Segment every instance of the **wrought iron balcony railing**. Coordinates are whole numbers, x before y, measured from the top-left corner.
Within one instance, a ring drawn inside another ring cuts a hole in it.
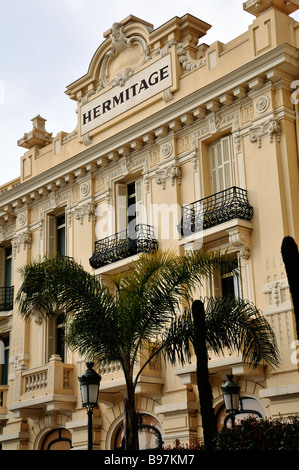
[[[95,242],[95,249],[93,254],[89,261],[91,266],[96,269],[134,255],[139,253],[150,252],[155,252],[158,247],[158,241],[155,239],[154,230],[152,226],[144,224],[138,224],[132,229],[127,229]]]
[[[249,203],[247,197],[247,191],[243,189],[234,186],[190,204],[183,206],[182,211],[182,220],[178,226],[178,230],[181,235],[186,236],[218,225],[236,218],[249,221],[253,215],[253,208]]]
[[[14,286],[10,286],[12,287],[0,287],[0,311],[9,311],[13,309],[14,293]]]

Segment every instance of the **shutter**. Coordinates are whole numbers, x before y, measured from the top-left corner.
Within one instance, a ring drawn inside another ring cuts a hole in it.
[[[213,194],[217,192],[217,174],[216,157],[215,153],[216,148],[215,146],[211,146],[209,149],[209,164],[210,168],[211,188],[211,193]]]
[[[222,159],[223,169],[224,189],[226,189],[232,186],[232,164],[231,153],[230,138],[226,137],[222,139],[221,140]]]
[[[142,179],[138,179],[135,184],[136,200],[136,224],[145,223],[146,221],[145,216],[145,212],[143,194],[143,183]]]
[[[223,190],[230,188],[233,184],[232,161],[232,156],[231,143],[230,136],[226,136],[216,143],[210,146],[209,151],[209,164],[210,168],[211,188],[211,193],[214,194]]]
[[[215,271],[213,277],[214,282],[213,283],[213,293],[214,297],[221,297],[222,295],[222,277],[220,272],[219,271]]]
[[[117,184],[116,187],[116,209],[117,215],[116,213],[117,219],[117,232],[120,232],[127,229],[127,186],[123,184]]]
[[[55,256],[56,252],[56,220],[55,216],[51,215],[48,215],[47,220],[47,256],[52,257],[50,256]]]

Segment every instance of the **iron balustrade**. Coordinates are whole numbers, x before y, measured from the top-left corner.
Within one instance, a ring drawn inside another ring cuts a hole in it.
[[[14,293],[14,286],[10,286],[12,287],[0,287],[0,311],[9,311],[13,309]]]
[[[139,253],[154,252],[158,250],[158,242],[155,238],[154,229],[152,226],[144,224],[139,224],[137,225],[95,242],[95,249],[93,254],[89,261],[91,266],[96,269],[115,262],[129,257]]]
[[[236,218],[249,221],[253,215],[253,207],[248,203],[247,190],[234,186],[227,189],[182,207],[182,218],[178,228],[179,233],[184,236],[187,236],[193,233],[213,227]]]

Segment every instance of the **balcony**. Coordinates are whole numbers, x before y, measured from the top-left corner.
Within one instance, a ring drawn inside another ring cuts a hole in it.
[[[57,410],[68,412],[73,410],[77,402],[76,390],[74,382],[75,378],[72,364],[67,364],[62,362],[59,356],[55,355],[50,358],[50,362],[42,366],[16,372],[16,381],[19,385],[16,395],[13,399],[13,403],[8,407],[9,411],[13,412],[16,417],[21,417],[29,408],[32,416],[35,412],[37,417],[41,411],[46,412]]]
[[[0,312],[9,311],[13,310],[14,292],[14,286],[10,286],[12,287],[0,287]]]
[[[144,224],[139,224],[135,226],[133,230],[127,229],[95,242],[95,249],[93,254],[89,261],[91,266],[95,269],[97,269],[140,253],[151,252],[155,252],[158,247],[158,241],[155,239],[154,230],[152,226]]]
[[[123,369],[118,361],[109,362],[107,361],[101,364],[99,372],[102,377],[100,391],[100,402],[104,403],[107,405],[117,402],[117,400],[122,400],[123,395],[126,393],[126,384]],[[140,376],[135,390],[136,394],[153,395],[157,397],[161,395],[161,392],[164,385],[164,379],[162,375],[162,370],[160,356],[149,362],[143,370]],[[133,373],[133,381],[140,368],[142,362],[148,357],[146,350],[142,352],[141,351],[140,362],[137,363]]]
[[[247,197],[247,191],[243,189],[234,186],[190,204],[183,206],[182,211],[182,220],[178,226],[178,230],[181,235],[185,237],[189,236],[194,233],[202,231],[230,221],[234,219],[240,219],[246,221],[250,221],[253,215],[253,208],[249,203]]]

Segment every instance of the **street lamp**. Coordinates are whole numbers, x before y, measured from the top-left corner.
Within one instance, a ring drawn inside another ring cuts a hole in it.
[[[80,383],[81,396],[82,402],[82,406],[87,409],[88,421],[88,450],[92,450],[92,424],[93,408],[98,404],[98,398],[101,376],[94,371],[93,368],[94,362],[86,362],[87,370],[78,378]]]
[[[235,414],[238,412],[239,408],[239,402],[240,396],[239,394],[240,390],[240,386],[239,386],[232,381],[233,375],[227,375],[227,382],[222,386],[221,387],[221,391],[222,391],[225,408],[227,413],[232,415],[232,422],[234,425],[235,418]]]

